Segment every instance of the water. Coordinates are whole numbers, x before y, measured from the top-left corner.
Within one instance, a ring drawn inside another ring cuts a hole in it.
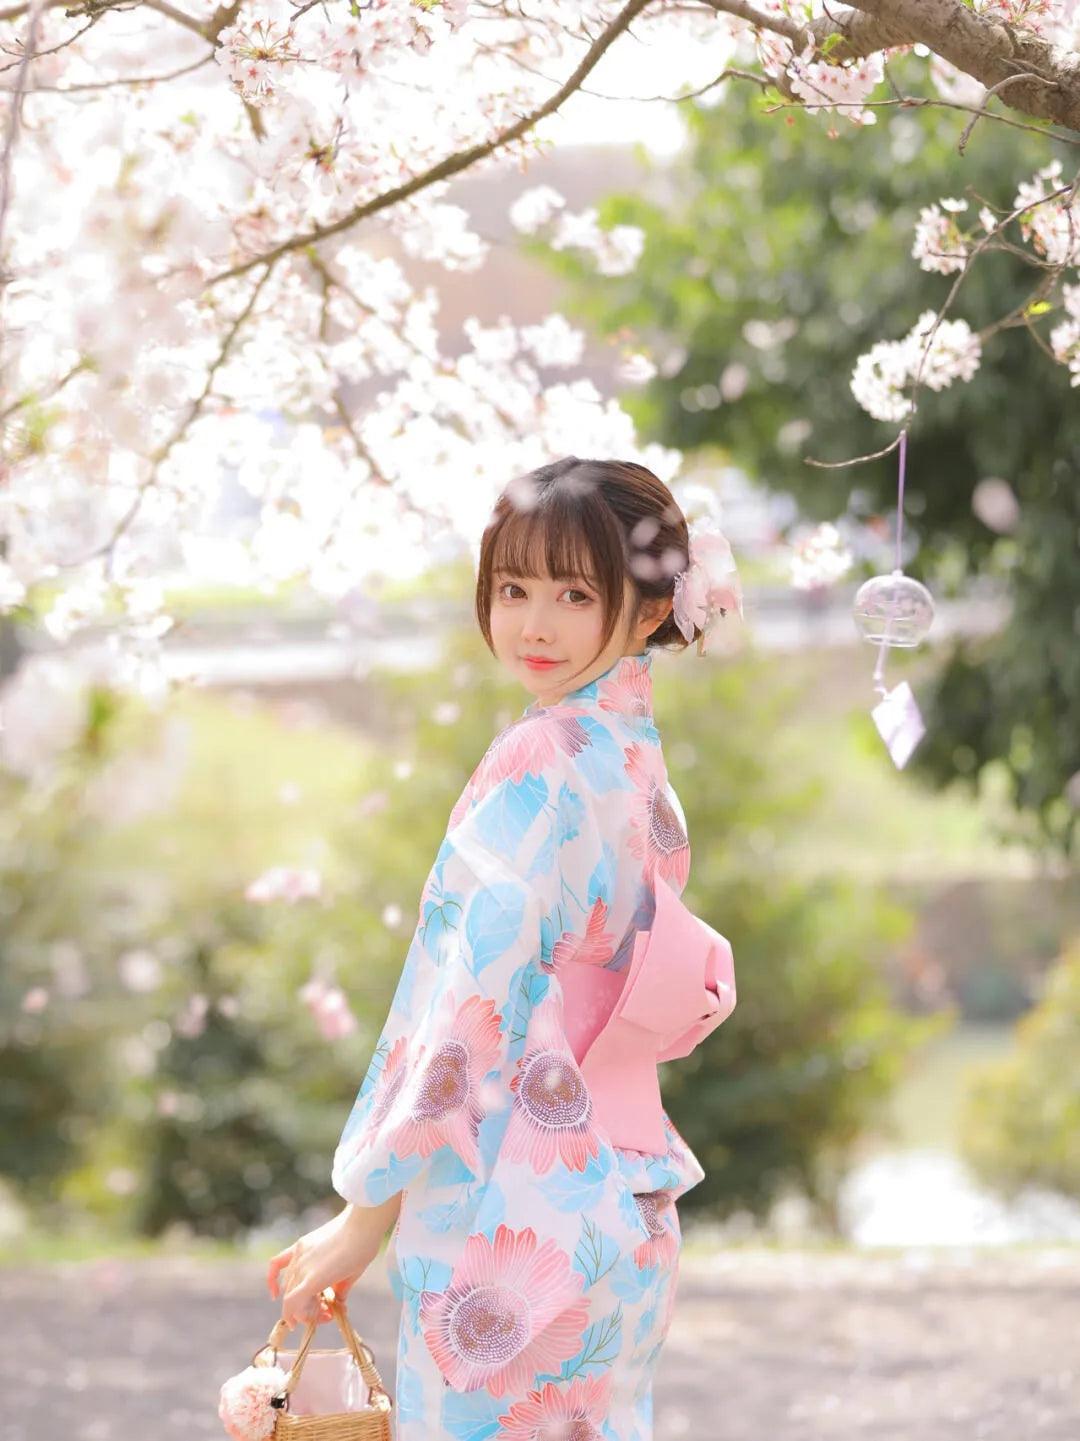
[[[848,1177],[841,1193],[842,1234],[854,1245],[866,1247],[996,1245],[1023,1243],[1080,1243],[1080,1203],[1051,1192],[1029,1188],[1009,1203],[980,1187],[957,1155],[935,1149],[884,1152],[860,1163]]]

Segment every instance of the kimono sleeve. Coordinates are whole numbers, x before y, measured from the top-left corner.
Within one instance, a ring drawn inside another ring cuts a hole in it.
[[[546,987],[543,935],[553,912],[567,920],[557,855],[568,805],[578,830],[584,822],[584,801],[572,790],[570,762],[539,718],[516,723],[510,747],[500,735],[470,782],[467,807],[458,806],[423,891],[418,922],[391,1007],[368,1072],[336,1149],[331,1184],[347,1201],[375,1206],[412,1184],[430,1167],[446,1180],[466,1182],[489,1174],[512,1099],[510,1084],[525,1043],[525,1027],[539,987]]]

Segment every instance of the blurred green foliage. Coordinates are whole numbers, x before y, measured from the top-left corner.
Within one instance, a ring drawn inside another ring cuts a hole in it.
[[[120,829],[93,823],[69,793],[42,810],[28,794],[6,811],[19,819],[4,839],[3,1057],[8,1077],[3,1119],[14,1144],[0,1151],[0,1164],[47,1223],[70,1227],[86,1215],[115,1229],[159,1234],[179,1222],[197,1234],[226,1238],[330,1199],[330,1158],[386,1012],[409,939],[422,885],[453,803],[493,735],[521,712],[525,699],[516,684],[500,682],[478,639],[462,637],[437,673],[369,677],[385,747],[347,736],[288,703],[274,715],[260,707],[189,695],[178,706],[191,728],[191,766],[169,808]],[[805,1189],[826,1216],[853,1142],[878,1115],[912,1047],[938,1023],[911,1020],[893,1011],[879,971],[907,920],[873,888],[824,879],[794,881],[780,858],[781,841],[814,825],[822,788],[775,761],[770,741],[791,725],[799,696],[772,665],[748,656],[724,668],[658,656],[656,693],[671,775],[686,808],[694,854],[690,900],[736,946],[740,999],[734,1017],[686,1064],[664,1068],[669,1112],[711,1174],[686,1200],[719,1215],[744,1207],[761,1216],[786,1188]],[[320,865],[326,884],[320,900],[257,907],[242,898],[248,881],[270,864]],[[297,992],[313,973],[343,986],[360,1025],[332,1044],[323,1039]],[[57,985],[63,958],[77,952],[87,987]],[[35,985],[50,989],[49,1004],[35,1013],[20,1008]]]
[[[1013,1052],[1003,1060],[981,1068],[973,1075],[963,1116],[961,1140],[963,1155],[979,1178],[1010,1197],[1029,1184],[1080,1198],[1080,942],[1076,942],[1047,974],[1043,995],[1037,1005],[1018,1023]]]
[[[573,253],[537,249],[569,282],[571,306],[601,334],[654,345],[662,371],[643,391],[623,398],[645,435],[687,450],[720,451],[769,489],[791,493],[810,519],[892,515],[897,487],[896,454],[854,467],[812,468],[807,458],[837,463],[880,451],[898,432],[866,415],[849,391],[855,360],[877,341],[905,336],[923,311],[939,309],[956,277],[927,273],[909,256],[919,210],[946,195],[968,200],[965,227],[986,203],[1000,216],[1011,210],[1018,181],[1033,176],[1055,152],[1050,140],[983,120],[958,156],[959,116],[941,109],[878,111],[878,124],[862,128],[800,111],[767,116],[758,91],[731,83],[717,106],[684,108],[692,142],[674,162],[657,167],[638,192],[607,198],[600,220],[642,226],[647,237],[643,258],[626,278],[603,278]],[[960,645],[920,695],[930,730],[910,769],[939,786],[959,777],[973,785],[991,762],[1006,769],[1015,801],[1053,848],[1071,851],[1080,812],[1065,799],[1066,782],[1080,770],[1080,411],[1067,369],[1040,352],[1019,316],[1039,274],[1011,252],[985,252],[966,275],[950,313],[981,331],[1016,309],[1013,327],[989,338],[974,382],[920,395],[908,447],[906,530],[921,546],[907,568],[945,593],[975,573],[998,581],[1014,603],[1013,621],[1002,634]],[[972,512],[972,491],[984,477],[1006,478],[1021,504],[1016,529],[997,534]],[[921,82],[900,58],[896,75],[910,92]],[[1061,312],[1030,324],[1044,339]]]

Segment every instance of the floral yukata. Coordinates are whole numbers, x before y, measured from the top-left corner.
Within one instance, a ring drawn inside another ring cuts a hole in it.
[[[401,1302],[395,1417],[398,1441],[650,1441],[653,1372],[672,1317],[680,1237],[675,1200],[704,1174],[665,1116],[666,1151],[655,1155],[615,1148],[599,1125],[565,1028],[562,977],[578,966],[625,969],[638,932],[650,928],[658,884],[681,891],[688,877],[689,850],[678,802],[670,788],[651,710],[651,655],[623,657],[607,672],[549,707],[534,705],[495,738],[458,801],[421,897],[418,923],[383,1033],[334,1157],[333,1186],[345,1199],[372,1206],[404,1192],[388,1264]]]

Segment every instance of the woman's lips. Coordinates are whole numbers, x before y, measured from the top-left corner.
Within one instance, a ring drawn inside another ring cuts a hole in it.
[[[541,671],[548,670],[562,662],[557,660],[532,657],[527,656],[523,658],[525,664],[532,669]]]

